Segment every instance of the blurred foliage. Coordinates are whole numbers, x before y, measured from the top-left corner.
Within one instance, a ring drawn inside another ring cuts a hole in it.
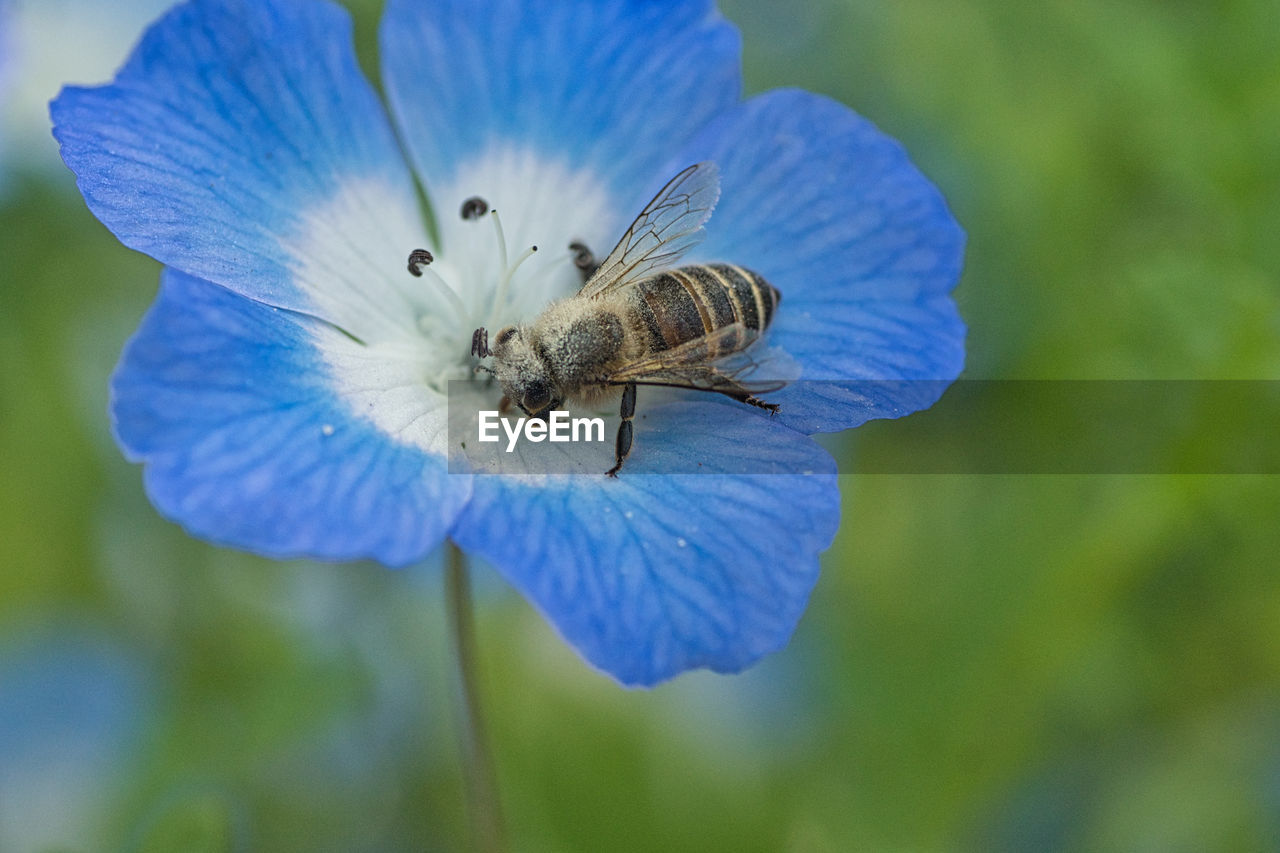
[[[651,692],[625,692],[581,663],[529,607],[486,570],[480,571],[483,678],[510,833],[518,850],[1280,850],[1280,483],[1270,476],[853,476],[843,478],[845,523],[792,646],[740,677],[692,674]],[[27,759],[0,769],[0,849],[462,850],[465,836],[455,703],[436,569],[270,562],[191,541],[146,504],[139,471],[119,458],[104,415],[110,366],[155,291],[157,265],[124,249],[86,212],[69,175],[10,162],[0,202],[0,747]],[[1203,4],[1133,0],[1001,4],[988,0],[830,0],[793,5],[725,0],[723,11],[743,28],[748,90],[796,84],[846,101],[899,139],[945,192],[970,237],[967,271],[958,295],[971,330],[969,376],[985,378],[1277,379],[1280,357],[1280,13],[1264,0]],[[846,469],[930,451],[927,435],[883,424],[850,437]],[[107,718],[123,707],[138,725],[50,724],[48,713],[70,705]],[[375,68],[376,3],[353,3],[366,67]],[[68,730],[99,732],[90,754],[70,744]],[[76,691],[55,678],[94,685],[92,703]]]

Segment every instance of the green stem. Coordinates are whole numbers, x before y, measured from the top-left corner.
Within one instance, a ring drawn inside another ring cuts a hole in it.
[[[466,745],[465,766],[467,793],[474,848],[482,853],[501,853],[505,848],[494,765],[488,745],[485,722],[478,692],[476,644],[470,584],[464,554],[450,541],[446,546],[448,550],[445,583],[453,646],[461,683],[464,737]]]

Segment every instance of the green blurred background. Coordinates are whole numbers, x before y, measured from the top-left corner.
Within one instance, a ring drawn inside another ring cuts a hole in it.
[[[1066,850],[1280,850],[1280,484],[1275,476],[848,476],[842,477],[845,519],[792,645],[740,677],[691,674],[650,692],[625,691],[584,664],[487,568],[477,573],[482,674],[512,848],[523,851],[596,850],[838,851]],[[11,61],[0,199],[0,850],[460,850],[466,845],[454,680],[448,660],[439,569],[271,562],[194,542],[155,515],[107,432],[106,382],[116,356],[155,292],[158,265],[121,247],[90,215],[54,157],[37,109],[62,80],[105,81],[140,27],[117,3],[22,0],[28,67]],[[1278,379],[1280,369],[1280,9],[1274,0],[1209,3],[1084,0],[1015,4],[983,0],[814,0],[801,4],[723,0],[722,10],[743,29],[748,91],[794,84],[838,97],[899,138],[947,196],[971,239],[959,301],[970,326],[968,377],[1047,379]],[[920,435],[879,423],[848,439],[846,467],[914,454]],[[366,67],[373,67],[378,2],[351,2]],[[83,70],[93,49],[105,65]]]

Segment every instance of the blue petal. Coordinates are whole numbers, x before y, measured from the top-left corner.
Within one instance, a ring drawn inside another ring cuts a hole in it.
[[[530,3],[525,0],[441,0],[429,3],[412,0],[391,0],[381,30],[383,73],[389,98],[414,162],[431,190],[448,181],[465,163],[503,146],[523,148],[602,176],[635,214],[646,199],[638,196],[651,185],[669,155],[713,117],[737,102],[740,96],[740,40],[736,30],[719,16],[710,0],[576,0]]]
[[[340,398],[333,372],[334,353],[359,346],[324,324],[247,300],[210,283],[168,270],[157,301],[125,351],[112,383],[112,411],[118,441],[134,461],[145,462],[147,493],[160,511],[200,537],[278,557],[306,556],[324,559],[374,558],[392,566],[416,561],[439,544],[470,493],[469,477],[446,474],[444,457],[427,451],[404,429],[394,438],[370,419],[390,396],[368,398],[357,417],[352,401]],[[385,375],[373,370],[363,376],[372,385]]]
[[[901,145],[841,104],[803,91],[779,90],[755,97],[710,124],[674,163],[716,160],[721,168],[721,199],[708,226],[708,238],[692,255],[695,259],[729,261],[755,270],[773,283],[784,296],[769,339],[802,364],[804,380],[767,398],[782,405],[781,420],[805,432],[838,431],[874,418],[896,417],[931,405],[963,367],[965,327],[950,296],[962,269],[964,236],[937,189],[911,163]]]
[[[652,685],[695,667],[735,673],[788,642],[818,574],[818,554],[831,544],[840,517],[834,460],[812,440],[767,419],[744,416],[740,407],[705,401],[661,406],[637,418],[636,449],[617,480],[600,475],[535,478],[477,475],[473,497],[451,534],[463,549],[491,561],[532,602],[588,661],[628,685]],[[690,458],[703,462],[706,474],[669,475],[660,472],[688,468]],[[719,473],[767,466],[790,473],[748,475]]]
[[[98,88],[66,88],[51,106],[55,135],[92,211],[125,243],[173,267],[270,304],[315,314],[367,339],[391,328],[410,329],[415,314],[405,307],[404,259],[423,233],[411,178],[381,104],[356,64],[348,13],[324,0],[195,0],[172,10],[148,31],[113,84]],[[377,240],[384,231],[398,235],[396,240]]]

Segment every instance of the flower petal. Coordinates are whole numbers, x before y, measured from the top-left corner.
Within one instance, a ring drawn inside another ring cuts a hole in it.
[[[404,265],[409,251],[425,241],[413,184],[381,104],[356,64],[348,13],[325,0],[197,0],[174,9],[149,30],[113,84],[93,89],[68,88],[51,104],[55,135],[91,209],[123,242],[169,265],[268,304],[314,314],[367,341],[412,335],[419,301]]]
[[[724,416],[729,406],[712,401],[662,406],[637,419],[636,450],[616,480],[603,476],[520,477],[476,475],[473,496],[451,535],[466,551],[489,560],[547,616],[562,635],[590,662],[628,685],[652,685],[696,666],[735,673],[788,642],[819,572],[817,555],[830,545],[838,524],[839,502],[834,460],[812,440],[767,419]],[[660,472],[688,467],[685,457],[696,457],[710,474],[669,475]],[[745,475],[718,472],[762,469],[763,461],[789,473]]]
[[[513,253],[535,244],[542,250],[513,288],[510,304],[487,322],[499,325],[529,318],[551,300],[574,293],[580,283],[566,247],[582,241],[603,258],[650,196],[670,175],[654,183],[668,156],[709,120],[738,101],[740,94],[740,42],[736,29],[722,19],[709,0],[565,0],[530,4],[521,0],[441,0],[431,3],[391,0],[381,28],[383,76],[391,105],[412,160],[427,187],[436,216],[445,263],[459,270],[464,300],[487,306],[502,272],[489,228],[459,221],[462,201],[478,194],[500,211]]]
[[[932,404],[963,366],[965,329],[950,294],[961,272],[964,236],[937,189],[913,165],[900,145],[843,105],[803,91],[779,90],[753,98],[711,123],[674,162],[718,161],[721,172],[721,197],[704,242],[690,257],[738,263],[765,276],[784,296],[769,338],[803,365],[803,381],[767,397],[782,405],[781,420],[805,432],[838,431],[874,418],[900,416]]]
[[[416,561],[439,544],[470,493],[470,477],[446,474],[443,397],[414,380],[419,362],[355,343],[326,324],[257,303],[176,271],[166,271],[158,299],[124,353],[112,382],[112,411],[118,441],[134,461],[145,462],[147,492],[160,511],[200,537],[278,557],[308,556],[324,559],[373,558],[394,566]]]
[[[652,178],[668,154],[740,97],[740,41],[736,29],[721,18],[710,0],[564,0],[531,4],[522,0],[492,0],[478,5],[474,0],[391,0],[380,31],[386,90],[414,161],[431,190],[489,151],[515,143],[606,177],[614,189],[639,193]]]

